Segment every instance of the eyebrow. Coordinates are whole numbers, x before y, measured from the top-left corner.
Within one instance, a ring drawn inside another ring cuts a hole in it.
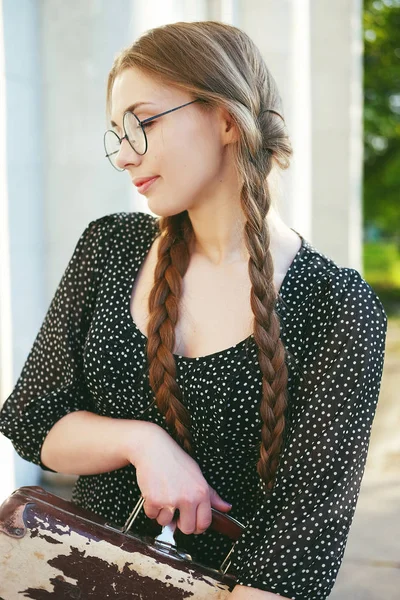
[[[144,105],[154,105],[154,103],[153,102],[149,102],[146,101],[142,102],[138,102],[131,105],[127,107],[124,111],[124,113],[130,111],[134,112],[137,107]],[[116,127],[117,127],[117,124],[113,121],[111,121],[111,126]]]

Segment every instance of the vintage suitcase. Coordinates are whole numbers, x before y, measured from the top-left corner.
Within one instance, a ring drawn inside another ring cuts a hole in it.
[[[37,600],[141,599],[164,600],[193,599],[222,600],[228,598],[235,584],[235,576],[227,574],[229,553],[218,571],[198,564],[182,549],[177,548],[173,536],[175,524],[162,528],[162,533],[155,538],[137,535],[129,530],[143,505],[143,498],[139,499],[124,527],[117,527],[98,516],[52,494],[37,486],[19,488],[8,497],[0,507],[0,600],[17,600],[21,598],[29,598]],[[244,530],[244,526],[229,516],[212,509],[213,521],[211,527],[232,540],[234,544]]]

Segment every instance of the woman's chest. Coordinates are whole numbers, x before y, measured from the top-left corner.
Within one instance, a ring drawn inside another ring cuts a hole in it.
[[[251,286],[248,271],[248,265],[244,262],[231,264],[222,268],[212,266],[192,256],[189,267],[180,282],[181,294],[179,299],[178,320],[174,327],[175,337],[175,346],[172,353],[187,357],[205,356],[232,347],[252,334],[254,317],[251,307]],[[154,276],[157,258],[157,239],[136,275],[132,288],[130,302],[130,316],[143,335],[148,336],[149,310],[149,296],[155,281]],[[171,269],[167,278],[159,288],[164,293],[171,293],[167,279],[180,276]],[[276,285],[280,285],[279,275],[276,275]]]
[[[181,401],[190,413],[193,438],[203,464],[207,463],[207,456],[230,453],[234,448],[238,458],[244,459],[258,441],[260,426],[259,404],[262,384],[255,347],[246,343],[235,349],[230,349],[200,360],[188,360],[183,357],[177,358],[175,380],[182,394]],[[99,305],[93,318],[85,346],[84,357],[84,380],[93,402],[93,411],[104,416],[118,418],[148,420],[165,428],[164,419],[157,407],[153,391],[150,386],[148,374],[149,367],[146,352],[146,341],[136,328],[118,320],[118,309],[106,303]]]

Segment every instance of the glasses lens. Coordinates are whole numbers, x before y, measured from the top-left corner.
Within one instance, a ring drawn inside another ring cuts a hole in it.
[[[144,154],[146,150],[146,138],[143,130],[141,126],[138,118],[131,112],[127,112],[124,116],[124,125],[126,133],[128,137],[129,142],[134,150],[139,154]]]
[[[120,141],[118,136],[112,130],[108,130],[104,136],[104,144],[106,155],[114,168],[115,168],[119,171],[123,171],[124,169],[119,168],[116,163],[116,159],[117,159],[120,148]]]

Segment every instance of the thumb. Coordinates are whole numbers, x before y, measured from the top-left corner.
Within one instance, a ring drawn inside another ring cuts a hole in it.
[[[228,502],[224,501],[214,489],[210,486],[209,485],[210,491],[210,502],[212,507],[215,508],[220,511],[228,511],[233,507]]]

